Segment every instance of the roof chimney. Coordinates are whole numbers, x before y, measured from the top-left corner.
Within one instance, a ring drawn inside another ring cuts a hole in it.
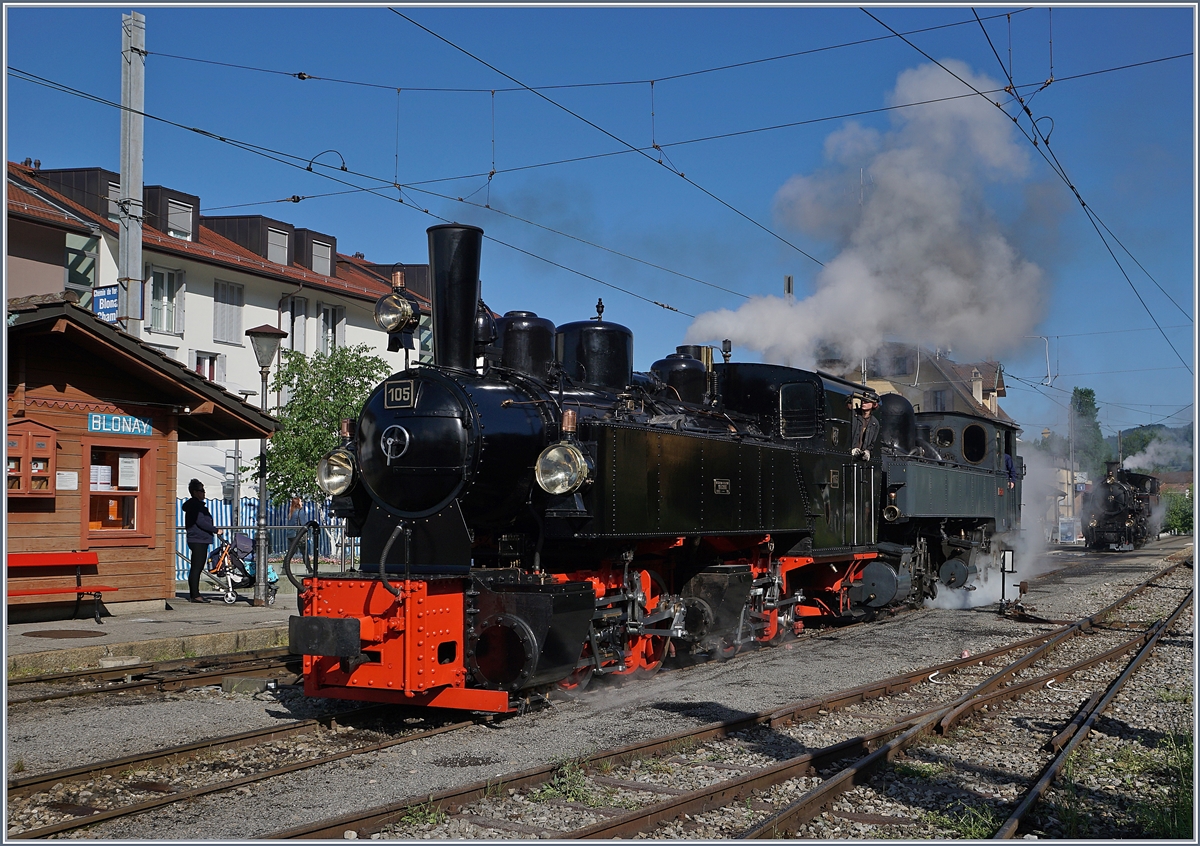
[[[972,370],[971,386],[972,384],[972,394],[976,402],[983,405],[983,380],[979,370],[976,368]]]
[[[23,161],[23,165],[26,167],[31,167],[32,165],[32,159],[28,157]]]
[[[40,159],[35,159],[33,162],[33,169],[36,170],[40,170],[40,168],[41,164]]]

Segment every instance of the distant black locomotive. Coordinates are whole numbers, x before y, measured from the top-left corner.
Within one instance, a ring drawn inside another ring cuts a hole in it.
[[[1093,549],[1127,551],[1141,547],[1158,533],[1159,480],[1151,475],[1135,473],[1121,469],[1119,462],[1107,462],[1107,474],[1083,498],[1082,510],[1086,547]]]
[[[1006,491],[1003,457],[1014,433],[999,423],[957,415],[918,415],[903,397],[886,395],[879,448],[852,455],[855,406],[876,396],[864,387],[824,374],[767,364],[713,363],[712,347],[684,347],[654,364],[650,374],[634,373],[631,331],[598,318],[559,326],[526,311],[495,319],[479,298],[480,229],[450,224],[429,229],[435,363],[391,375],[370,395],[347,443],[322,461],[317,477],[361,545],[360,569],[338,576],[308,574],[300,584],[300,616],[291,619],[291,649],[304,655],[305,689],[309,695],[505,712],[526,696],[550,686],[581,687],[594,675],[652,674],[671,652],[727,657],[749,643],[774,644],[812,620],[867,617],[882,607],[932,597],[938,586],[968,587],[995,534],[1014,527],[1020,490]],[[394,336],[412,331],[414,307],[398,289],[376,308],[381,325]],[[957,447],[934,448],[937,437],[951,437]]]

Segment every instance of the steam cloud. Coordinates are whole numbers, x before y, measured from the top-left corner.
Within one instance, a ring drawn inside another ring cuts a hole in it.
[[[1137,470],[1152,471],[1156,468],[1169,467],[1191,468],[1192,464],[1193,452],[1190,444],[1182,440],[1175,441],[1157,438],[1150,442],[1144,450],[1123,460],[1123,468],[1127,470]]]
[[[852,122],[825,139],[826,166],[813,174],[793,176],[776,194],[776,217],[782,224],[835,244],[839,252],[815,277],[815,294],[793,303],[777,296],[755,297],[735,311],[725,309],[701,314],[686,333],[689,344],[730,338],[735,344],[762,353],[765,360],[810,367],[823,343],[833,342],[848,360],[871,355],[885,338],[952,349],[967,355],[998,354],[1016,347],[1041,318],[1044,307],[1042,270],[1019,254],[989,210],[984,191],[990,185],[1015,184],[1029,173],[1029,155],[1009,120],[984,98],[973,96],[898,111],[894,128],[885,134]],[[963,84],[933,64],[903,71],[889,99],[894,105],[967,94]],[[981,91],[999,87],[994,80],[971,72],[964,63],[947,60],[944,64]]]

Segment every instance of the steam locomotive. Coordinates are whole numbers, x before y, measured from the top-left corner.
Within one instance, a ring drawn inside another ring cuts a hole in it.
[[[1084,532],[1086,547],[1091,549],[1127,551],[1142,547],[1152,537],[1158,534],[1159,479],[1151,475],[1135,473],[1121,469],[1119,462],[1106,462],[1106,476],[1083,497],[1082,510],[1085,523]]]
[[[300,614],[290,619],[290,650],[302,656],[307,695],[503,713],[556,686],[579,689],[597,675],[644,676],[655,672],[669,655],[726,658],[748,645],[772,645],[814,621],[861,619],[903,602],[918,603],[942,587],[967,588],[998,534],[1013,528],[1015,513],[1004,500],[1003,444],[1015,434],[1000,422],[950,414],[919,414],[898,394],[882,397],[878,443],[865,451],[851,445],[862,403],[881,399],[867,388],[827,374],[767,364],[730,363],[727,342],[718,364],[711,346],[680,347],[644,373],[633,373],[633,333],[601,316],[557,326],[529,311],[494,317],[478,295],[482,230],[458,224],[429,228],[434,363],[395,373],[375,388],[341,446],[320,462],[318,480],[362,548],[358,569],[341,575],[293,574],[294,544],[284,568],[299,590]],[[393,349],[411,342],[417,304],[399,287],[378,303],[375,314]]]

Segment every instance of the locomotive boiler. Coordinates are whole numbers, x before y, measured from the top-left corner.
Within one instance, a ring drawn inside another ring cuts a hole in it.
[[[684,347],[656,362],[647,374],[633,372],[633,333],[601,316],[558,326],[528,311],[495,317],[480,298],[479,271],[483,230],[457,224],[429,228],[434,363],[392,374],[373,390],[341,447],[322,460],[317,477],[361,549],[358,569],[337,575],[292,572],[291,552],[285,570],[299,588],[300,615],[290,618],[290,649],[302,655],[307,695],[504,713],[551,687],[580,688],[596,675],[634,676],[654,673],[669,654],[726,658],[747,645],[772,645],[814,620],[862,620],[884,607],[931,596],[946,560],[955,559],[955,518],[911,508],[905,492],[928,485],[923,463],[901,482],[879,453],[850,453],[857,404],[879,398],[865,388],[829,375],[766,364],[715,362],[711,347]],[[417,315],[401,289],[377,305],[378,322],[393,336],[411,331]],[[881,526],[924,524],[936,518],[938,530],[898,534],[881,545]],[[897,412],[901,428],[917,426],[910,406]],[[948,468],[943,456],[906,458]],[[947,585],[961,587],[966,577],[956,571]]]
[[[1083,497],[1082,510],[1086,546],[1091,549],[1127,551],[1141,547],[1159,532],[1157,509],[1159,501],[1159,480],[1154,476],[1130,472],[1120,468],[1119,462],[1106,462],[1106,476]]]

